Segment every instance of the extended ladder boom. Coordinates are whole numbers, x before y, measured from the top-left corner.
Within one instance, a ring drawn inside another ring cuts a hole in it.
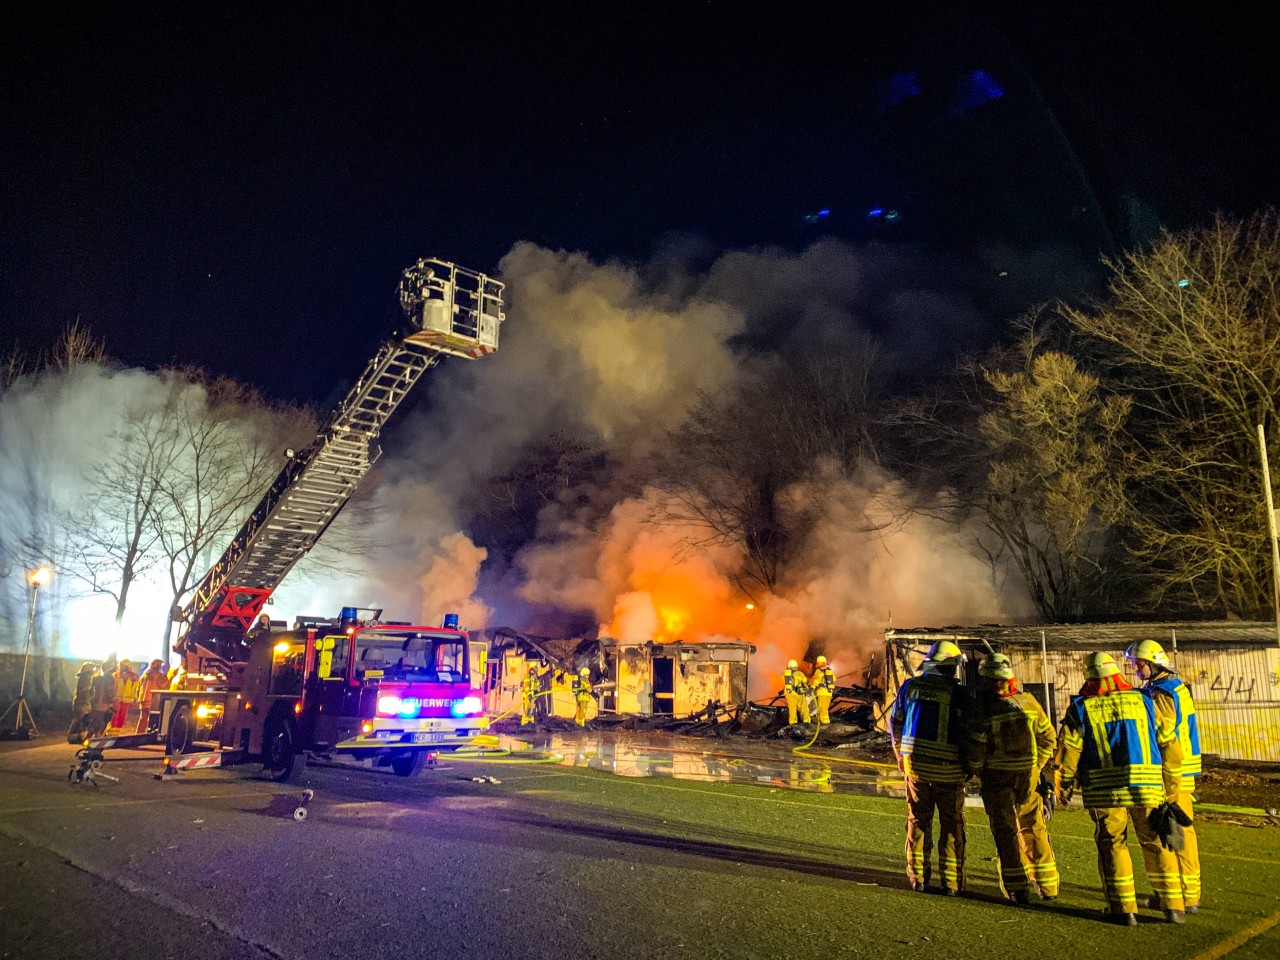
[[[314,545],[347,502],[380,453],[375,443],[385,423],[423,373],[447,354],[472,359],[495,352],[503,319],[502,282],[443,261],[426,258],[404,272],[398,291],[407,327],[384,341],[355,385],[332,413],[308,448],[291,457],[222,555],[197,586],[189,603],[174,616],[187,625],[177,645],[178,652],[220,660],[237,659],[241,639],[266,601],[289,571]]]

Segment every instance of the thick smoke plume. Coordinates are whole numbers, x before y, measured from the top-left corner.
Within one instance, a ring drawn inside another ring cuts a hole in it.
[[[1026,612],[1006,605],[986,568],[967,550],[962,533],[900,510],[912,497],[894,477],[819,471],[783,495],[821,504],[823,513],[773,593],[745,592],[739,579],[739,544],[706,542],[705,530],[669,523],[663,492],[646,483],[644,464],[704,396],[725,396],[782,358],[808,350],[834,353],[865,349],[869,334],[885,345],[882,361],[890,371],[944,362],[954,348],[984,335],[974,306],[946,291],[946,270],[911,253],[884,248],[860,250],[829,240],[798,254],[767,250],[733,252],[697,269],[673,246],[646,265],[595,262],[583,255],[518,243],[500,263],[509,307],[498,353],[476,362],[449,359],[427,375],[428,402],[394,421],[382,443],[386,454],[361,492],[362,508],[345,513],[326,537],[331,555],[309,557],[278,590],[272,617],[334,613],[341,604],[384,607],[388,617],[438,622],[444,612],[459,612],[466,627],[504,625],[527,630],[556,610],[596,625],[600,634],[635,640],[743,638],[759,645],[754,674],[767,686],[786,658],[825,654],[850,672],[865,662],[885,627],[1006,619]],[[113,428],[129,406],[164,388],[155,374],[88,367],[12,389],[0,399],[4,447],[0,494],[7,523],[35,494],[75,502],[96,459],[110,457]],[[611,477],[581,484],[542,512],[536,536],[502,567],[467,531],[487,484],[553,433],[604,452]],[[155,630],[165,614],[149,596],[137,614]],[[37,461],[48,476],[41,482],[21,477]]]

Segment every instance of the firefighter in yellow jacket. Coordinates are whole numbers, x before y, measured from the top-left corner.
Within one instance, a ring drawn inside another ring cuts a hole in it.
[[[829,710],[835,687],[835,674],[828,664],[827,658],[821,655],[816,658],[815,669],[809,681],[816,699],[817,711],[817,717],[819,724],[826,725],[831,724]]]
[[[1193,794],[1198,776],[1203,772],[1196,708],[1187,684],[1177,674],[1177,669],[1160,644],[1152,640],[1143,640],[1129,647],[1125,654],[1134,667],[1135,674],[1142,683],[1142,692],[1151,698],[1156,712],[1157,728],[1162,734],[1161,739],[1168,739],[1170,729],[1177,738],[1182,754],[1182,771],[1181,784],[1176,803],[1193,820]],[[1197,914],[1201,897],[1200,867],[1197,838],[1193,825],[1183,827],[1183,846],[1176,853],[1186,913]],[[1157,895],[1151,905],[1159,906]]]
[[[811,715],[809,705],[809,687],[807,677],[800,671],[797,660],[791,659],[784,673],[784,695],[788,710],[788,724],[796,724],[798,715],[806,725],[811,722]]]
[[[592,686],[590,682],[590,668],[585,665],[573,679],[572,690],[575,697],[576,706],[575,721],[579,726],[585,726],[588,706],[592,698]]]
[[[956,677],[964,655],[951,641],[939,641],[929,649],[919,674],[905,681],[895,697],[890,722],[893,747],[906,784],[907,817],[905,846],[907,875],[912,890],[925,892],[931,876],[932,825],[935,809],[939,819],[939,861],[942,893],[953,897],[964,889],[965,834],[964,829],[964,782],[968,776],[962,749],[970,708],[968,695]]]
[[[1085,683],[1064,716],[1056,757],[1055,788],[1064,801],[1078,776],[1083,802],[1094,823],[1098,862],[1108,908],[1117,922],[1131,926],[1137,925],[1137,904],[1132,861],[1127,844],[1128,827],[1131,822],[1142,849],[1146,872],[1169,922],[1184,923],[1184,903],[1175,854],[1163,847],[1148,818],[1152,810],[1163,802],[1176,799],[1181,787],[1182,754],[1175,735],[1160,743],[1154,705],[1149,698],[1128,684],[1111,654],[1091,652],[1085,662]]]
[[[1044,769],[1052,762],[1056,741],[1049,719],[1036,698],[1020,689],[1008,656],[992,652],[979,665],[979,684],[966,746],[969,769],[981,777],[981,794],[999,857],[1001,887],[1007,897],[1020,905],[1029,903],[1034,889],[1045,899],[1055,899],[1059,892],[1059,876],[1043,813],[1042,797],[1037,789]]]
[[[534,663],[528,661],[526,672],[520,686],[521,698],[521,726],[533,723],[536,718],[536,702],[541,686],[537,669]]]

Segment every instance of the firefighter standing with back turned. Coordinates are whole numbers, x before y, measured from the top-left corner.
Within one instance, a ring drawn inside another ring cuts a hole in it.
[[[585,726],[587,709],[592,697],[592,687],[590,681],[590,667],[584,666],[574,678],[572,688],[575,698],[576,705],[575,722],[580,726]]]
[[[964,829],[964,781],[968,778],[962,748],[970,710],[968,694],[959,684],[957,674],[964,657],[958,647],[950,641],[939,641],[930,648],[919,674],[905,681],[894,699],[890,726],[895,754],[905,778],[907,807],[906,846],[907,875],[912,891],[926,892],[931,873],[932,824],[935,808],[939,818],[939,860],[942,893],[953,897],[964,889],[965,834]]]
[[[819,724],[826,725],[831,724],[829,710],[835,687],[835,672],[830,668],[826,657],[821,655],[816,658],[815,670],[809,681],[816,697],[818,720]]]
[[[1176,856],[1163,847],[1148,817],[1163,801],[1176,799],[1181,788],[1182,753],[1175,735],[1161,743],[1158,738],[1155,709],[1150,699],[1127,683],[1110,653],[1090,653],[1085,662],[1085,682],[1064,716],[1055,761],[1055,789],[1064,803],[1078,774],[1083,802],[1094,824],[1099,867],[1109,911],[1118,924],[1137,926],[1137,905],[1132,861],[1127,844],[1128,826],[1131,821],[1141,846],[1146,872],[1170,923],[1184,923],[1184,904]]]
[[[978,691],[966,746],[969,769],[981,777],[981,794],[999,857],[1001,890],[1017,904],[1029,904],[1033,889],[1046,899],[1055,899],[1059,892],[1059,876],[1044,817],[1042,796],[1038,791],[1044,769],[1052,762],[1056,741],[1050,722],[1039,702],[1030,694],[1020,690],[1008,655],[991,653],[980,663]]]
[[[535,710],[536,700],[539,692],[540,682],[536,667],[533,663],[527,663],[525,675],[521,682],[521,725],[532,724],[536,718]]]
[[[791,659],[783,675],[784,683],[784,695],[788,710],[788,723],[794,725],[797,721],[797,715],[807,724],[811,721],[811,717],[808,700],[808,682],[806,676],[800,671],[797,660]]]
[[[1125,656],[1133,665],[1137,678],[1143,682],[1142,692],[1152,699],[1155,709],[1158,729],[1163,728],[1165,740],[1171,727],[1182,751],[1182,769],[1181,786],[1175,803],[1193,821],[1193,795],[1197,777],[1203,772],[1196,708],[1187,684],[1177,674],[1177,669],[1160,644],[1153,640],[1144,640],[1129,646]],[[1186,913],[1193,914],[1198,912],[1201,895],[1200,867],[1197,838],[1193,825],[1182,827],[1183,845],[1176,853]],[[1159,898],[1156,894],[1149,906],[1159,908]]]

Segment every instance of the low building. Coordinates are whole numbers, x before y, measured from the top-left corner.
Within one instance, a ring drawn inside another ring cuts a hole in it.
[[[635,643],[604,639],[598,643],[605,666],[605,683],[601,692],[601,711],[608,713],[685,717],[704,711],[709,704],[717,702],[728,708],[746,704],[749,662],[756,647],[743,641]]]
[[[952,640],[966,653],[966,683],[975,683],[977,663],[988,649],[1009,655],[1022,686],[1042,702],[1056,727],[1083,682],[1083,659],[1091,651],[1113,653],[1132,682],[1134,674],[1122,655],[1130,644],[1147,638],[1160,642],[1176,663],[1181,677],[1189,684],[1197,707],[1203,754],[1229,760],[1280,762],[1280,649],[1275,622],[1195,622],[952,627],[886,630],[885,695],[891,699],[902,682],[917,670],[930,645],[939,640]]]
[[[536,675],[539,694],[534,716],[573,719],[576,706],[571,690],[572,679],[584,665],[589,668],[596,697],[588,711],[588,719],[598,715],[623,715],[687,717],[705,710],[713,702],[729,707],[746,704],[749,661],[756,647],[743,641],[633,643],[607,639],[557,639],[531,636],[503,628],[483,632],[490,645],[485,683],[486,703],[491,716],[518,715],[522,683],[531,670]]]

